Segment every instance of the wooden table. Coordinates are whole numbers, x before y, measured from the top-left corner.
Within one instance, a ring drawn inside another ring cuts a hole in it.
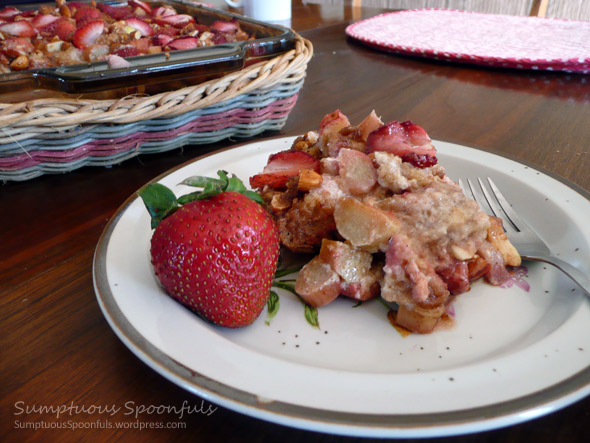
[[[0,441],[103,441],[116,439],[139,441],[301,441],[318,442],[339,441],[345,438],[292,429],[257,420],[203,401],[164,379],[136,358],[114,334],[99,309],[93,289],[92,274],[93,253],[102,230],[121,203],[147,181],[166,170],[206,152],[231,145],[228,141],[210,146],[193,146],[172,152],[136,158],[110,168],[86,168],[62,175],[40,177],[27,182],[0,185],[0,360],[1,378]],[[348,6],[321,7],[294,1],[293,26],[314,43],[315,51],[300,98],[283,131],[266,135],[295,135],[316,127],[322,116],[338,107],[356,122],[374,108],[386,119],[412,120],[427,129],[432,137],[507,155],[564,178],[587,192],[590,188],[590,77],[557,73],[517,72],[456,65],[389,55],[347,41],[343,32],[348,20],[382,12],[368,9],[354,10]],[[445,438],[436,442],[479,442],[532,440],[537,442],[580,441],[589,433],[590,398],[550,415],[511,427],[470,436]],[[117,415],[112,422],[127,423],[128,429],[46,429],[71,419],[78,427],[109,418],[107,412],[75,412],[74,407],[121,407],[129,402],[135,406],[166,405],[181,407],[184,403],[216,412],[187,414],[181,421],[175,414],[129,416]],[[73,414],[56,418],[55,412],[38,410],[39,406],[56,407],[66,405]],[[182,422],[183,429],[139,429],[131,427],[159,422],[172,427]],[[43,429],[23,429],[24,421],[42,423]],[[37,411],[22,412],[36,405]]]

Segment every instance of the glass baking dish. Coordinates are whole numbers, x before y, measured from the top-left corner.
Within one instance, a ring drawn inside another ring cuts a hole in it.
[[[238,15],[182,0],[166,0],[162,1],[145,1],[152,7],[167,5],[174,7],[178,13],[192,15],[197,23],[209,25],[218,20],[228,21],[236,19],[242,30],[256,38],[252,40],[158,53],[125,58],[129,63],[129,67],[114,69],[105,61],[0,74],[0,102],[6,103],[19,102],[37,98],[66,97],[107,99],[120,97],[135,93],[151,94],[193,85],[239,70],[248,65],[264,59],[270,58],[294,48],[296,35],[292,30],[281,26],[262,22]],[[22,11],[39,8],[40,4],[13,5]],[[101,1],[114,6],[126,5],[127,1]]]

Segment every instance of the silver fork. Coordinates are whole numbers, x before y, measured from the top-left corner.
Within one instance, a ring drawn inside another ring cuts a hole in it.
[[[502,219],[504,228],[509,239],[516,248],[523,259],[546,262],[558,268],[580,286],[586,294],[590,297],[590,279],[586,274],[576,267],[555,256],[550,249],[544,242],[517,214],[490,177],[486,179],[488,185],[479,177],[476,184],[468,179],[464,181],[459,179],[459,184],[467,196],[473,198],[486,213]]]

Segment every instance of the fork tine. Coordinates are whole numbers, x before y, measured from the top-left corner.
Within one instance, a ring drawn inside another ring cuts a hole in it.
[[[506,217],[511,223],[518,232],[522,232],[523,228],[528,228],[528,225],[517,214],[513,209],[511,204],[507,200],[496,185],[491,178],[488,177],[487,180],[490,187],[493,193]]]
[[[472,195],[474,200],[478,203],[481,209],[488,214],[502,219],[504,229],[507,233],[507,234],[519,232],[511,221],[510,218],[505,215],[499,203],[486,188],[483,181],[479,177],[475,185],[471,180],[467,179],[468,193],[465,189],[465,185],[461,182],[459,183],[463,188],[467,196]]]
[[[492,193],[489,192],[481,178],[478,178],[478,182],[487,201],[491,208],[495,216],[502,219],[504,228],[506,232],[512,231],[516,232],[520,232],[517,225],[515,223],[508,215],[502,204],[502,202],[498,196],[499,190],[497,187],[491,187]],[[510,205],[500,192],[500,195],[506,207],[510,208]],[[488,183],[490,182],[489,176],[487,179]]]
[[[465,195],[469,198],[474,199],[474,197],[469,187],[464,183],[462,179],[458,179],[458,181],[457,182],[462,189]]]

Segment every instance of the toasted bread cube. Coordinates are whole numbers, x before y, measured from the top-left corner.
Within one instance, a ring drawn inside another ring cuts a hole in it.
[[[399,231],[401,227],[401,223],[393,214],[368,205],[352,198],[343,198],[335,205],[334,217],[337,229],[340,235],[350,242],[354,246],[359,247],[369,252],[376,252],[381,249],[385,252],[389,240],[393,235]]]
[[[341,289],[341,278],[327,263],[323,262],[319,256],[316,256],[302,268],[298,275],[295,285],[296,292],[312,307],[320,307],[328,304],[339,296]]]
[[[438,323],[445,310],[444,305],[433,309],[424,309],[416,306],[400,305],[395,320],[395,322],[399,325],[413,332],[423,334],[427,334],[432,332]]]

